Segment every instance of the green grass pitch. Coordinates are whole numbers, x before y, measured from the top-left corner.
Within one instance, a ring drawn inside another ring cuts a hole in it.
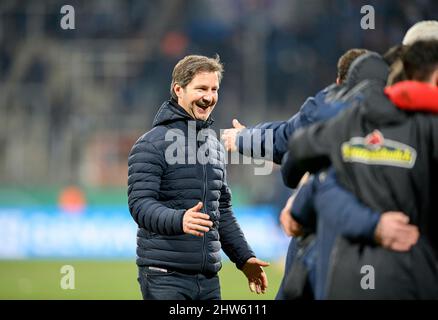
[[[0,261],[0,299],[78,299],[82,300],[93,299],[142,299],[137,279],[137,269],[134,261],[78,260],[35,260],[9,261]],[[269,287],[267,293],[258,295],[250,292],[245,276],[231,262],[224,262],[223,267],[219,274],[221,283],[222,299],[229,300],[241,299],[245,300],[262,299],[270,300],[274,298],[280,283],[283,271],[283,262],[271,262],[271,266],[265,268],[269,281]],[[75,275],[75,289],[65,290],[61,288],[61,278],[65,275],[60,273],[63,265],[70,265],[74,267]]]

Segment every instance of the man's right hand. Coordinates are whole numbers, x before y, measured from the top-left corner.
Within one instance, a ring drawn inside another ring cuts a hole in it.
[[[417,243],[419,236],[419,231],[417,226],[409,224],[409,217],[401,212],[384,212],[381,216],[375,230],[375,241],[385,248],[397,251],[409,251],[411,247]]]
[[[198,204],[193,207],[189,209],[184,213],[183,220],[183,229],[184,233],[191,234],[197,236],[203,236],[207,232],[208,232],[213,225],[213,222],[208,219],[210,219],[209,215],[203,213],[199,211],[202,208],[203,204],[202,202],[198,202]]]
[[[233,119],[232,123],[233,127],[234,128],[226,129],[224,132],[221,137],[223,141],[226,151],[230,151],[233,152],[237,151],[236,139],[241,130],[245,128],[245,126],[241,124],[240,123],[237,119]]]

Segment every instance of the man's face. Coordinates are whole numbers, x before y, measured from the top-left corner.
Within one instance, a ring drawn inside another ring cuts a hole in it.
[[[203,121],[207,120],[216,104],[218,100],[219,79],[218,78],[217,72],[199,72],[194,77],[190,83],[184,88],[183,88],[177,84],[173,87],[178,98],[178,104],[184,108],[194,119],[203,120]]]

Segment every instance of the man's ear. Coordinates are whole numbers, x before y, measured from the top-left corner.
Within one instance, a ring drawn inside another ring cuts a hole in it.
[[[174,84],[174,85],[173,89],[177,97],[180,98],[181,92],[184,89],[178,84]]]
[[[341,80],[338,76],[336,79],[336,84],[339,85],[341,84]]]

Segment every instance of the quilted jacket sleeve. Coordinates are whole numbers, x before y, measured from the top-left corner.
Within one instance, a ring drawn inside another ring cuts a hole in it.
[[[256,256],[247,242],[243,233],[233,213],[231,203],[231,192],[225,180],[221,192],[221,196],[219,202],[220,217],[219,224],[219,231],[222,248],[231,261],[236,264],[237,268],[241,269],[248,259]]]
[[[278,121],[261,123],[255,126],[243,129],[239,134],[236,140],[239,152],[247,156],[255,158],[267,158],[277,164],[281,164],[282,157],[288,148],[288,142],[289,136],[293,134],[297,129],[308,125],[313,122],[313,115],[318,107],[314,97],[307,99],[298,113],[297,113],[287,121]]]
[[[353,194],[339,185],[336,179],[334,168],[331,168],[326,175],[324,174],[322,179],[320,174],[318,179],[315,179],[315,187],[316,191],[314,197],[314,205],[316,209],[328,225],[335,226],[342,235],[351,239],[361,240],[374,241],[374,237],[375,229],[380,218],[380,214],[367,207]]]
[[[182,224],[182,220],[185,210],[178,210],[172,209],[162,204],[159,200],[159,194],[161,179],[166,166],[163,152],[157,149],[154,144],[143,139],[135,143],[129,156],[128,165],[128,201],[130,213],[138,226],[152,232],[164,235],[172,235],[183,234]]]

